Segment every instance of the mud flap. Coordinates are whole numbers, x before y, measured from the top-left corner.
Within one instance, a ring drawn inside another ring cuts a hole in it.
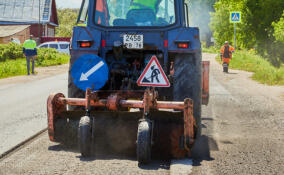
[[[210,62],[208,61],[202,61],[202,71],[203,69],[202,76],[202,104],[207,105],[208,105],[209,101],[209,70]]]

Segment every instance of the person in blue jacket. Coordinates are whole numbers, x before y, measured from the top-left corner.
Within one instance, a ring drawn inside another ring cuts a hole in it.
[[[30,75],[30,61],[32,61],[32,69],[31,73],[34,74],[34,64],[35,58],[37,55],[37,50],[36,46],[37,46],[35,41],[33,39],[33,35],[30,35],[30,39],[26,40],[23,45],[23,52],[26,57],[27,65],[27,74]]]

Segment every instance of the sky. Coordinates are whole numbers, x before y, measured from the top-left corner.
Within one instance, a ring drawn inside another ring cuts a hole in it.
[[[80,7],[82,0],[56,0],[56,4],[57,8],[80,8]]]

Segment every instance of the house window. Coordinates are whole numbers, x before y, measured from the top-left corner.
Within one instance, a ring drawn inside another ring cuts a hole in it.
[[[52,37],[56,36],[55,35],[55,30],[52,28],[48,28],[48,31],[47,36]]]

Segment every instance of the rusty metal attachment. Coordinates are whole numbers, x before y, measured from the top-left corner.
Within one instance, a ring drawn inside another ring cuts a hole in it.
[[[67,105],[78,106],[82,106],[86,108],[87,113],[90,117],[90,112],[97,116],[96,113],[100,113],[95,109],[102,109],[102,111],[115,111],[117,112],[132,108],[138,108],[143,109],[143,116],[139,119],[147,119],[154,120],[151,117],[152,113],[158,113],[163,114],[159,109],[166,109],[177,110],[176,113],[180,114],[183,110],[183,118],[178,118],[182,127],[175,127],[171,124],[167,125],[171,128],[169,128],[159,133],[163,133],[167,130],[171,130],[172,131],[167,131],[168,133],[167,137],[171,139],[170,144],[174,144],[176,149],[180,149],[179,143],[180,137],[183,137],[183,146],[182,151],[177,151],[167,150],[175,157],[180,157],[185,153],[186,156],[190,156],[190,149],[194,143],[195,135],[194,131],[195,124],[195,120],[193,114],[193,101],[190,99],[186,99],[182,102],[164,101],[158,101],[158,94],[153,87],[152,89],[146,89],[143,96],[141,92],[139,93],[144,100],[129,100],[126,98],[131,98],[132,93],[131,94],[123,93],[119,91],[115,92],[111,92],[111,94],[105,98],[99,98],[100,92],[92,92],[88,88],[86,92],[85,98],[67,98],[62,94],[53,94],[49,96],[47,104],[48,118],[48,129],[49,137],[51,141],[56,141],[55,136],[55,121],[63,115],[62,113],[67,113],[66,108]],[[162,121],[163,119],[163,115],[159,115],[159,120]],[[171,114],[170,121],[176,116]],[[173,139],[170,138],[173,134]],[[138,117],[134,115],[133,117]],[[174,111],[171,113],[175,113]],[[179,115],[175,115],[178,117]],[[182,130],[178,129],[181,128]]]
[[[210,61],[202,61],[202,71],[203,69],[202,76],[202,104],[207,105],[208,105],[209,101],[209,73]]]
[[[59,100],[59,98],[65,98],[65,96],[61,93],[57,93],[59,94],[51,94],[48,99],[47,102],[47,107],[48,125],[48,134],[51,141],[56,141],[55,136],[55,121],[57,116],[61,116],[59,114],[65,111],[66,111],[66,105]]]

